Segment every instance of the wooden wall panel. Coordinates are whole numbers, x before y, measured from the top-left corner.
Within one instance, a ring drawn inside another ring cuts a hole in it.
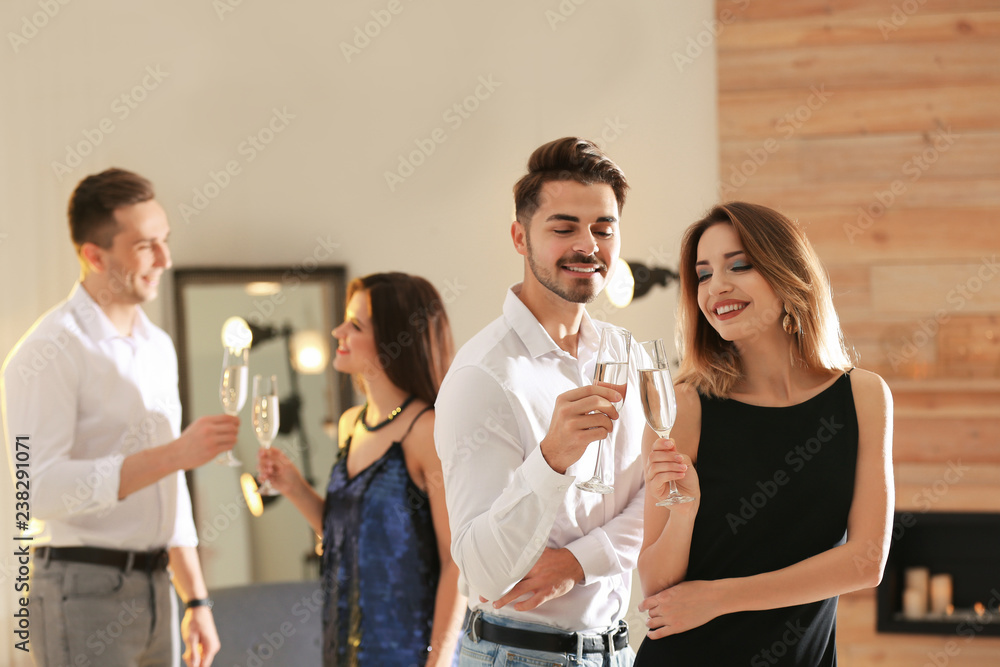
[[[1000,226],[1000,211],[986,207],[957,209],[945,208],[911,209],[893,207],[876,218],[857,208],[805,208],[797,210],[797,218],[803,226],[813,246],[827,264],[852,263],[870,264],[876,262],[981,260],[997,241],[997,230]],[[955,233],[956,228],[962,229],[960,234]]]
[[[805,89],[755,90],[720,93],[719,108],[731,111],[720,118],[720,136],[723,140],[774,139],[780,142],[792,137],[859,136],[877,133],[922,132],[949,123],[965,132],[994,129],[1000,103],[1000,82],[977,82],[961,85],[903,87],[888,86],[876,89],[835,89],[816,87],[822,98],[809,87]]]
[[[870,136],[820,137],[807,140],[726,141],[721,150],[722,161],[726,164],[737,166],[740,173],[759,186],[827,184],[838,182],[856,182],[860,174],[870,182],[873,190],[907,191],[913,188],[921,181],[931,178],[937,180],[1000,179],[1000,131],[958,132],[951,125],[918,134],[887,134]]]
[[[862,45],[845,48],[834,46],[804,47],[789,49],[764,49],[740,51],[720,49],[718,55],[720,92],[765,89],[797,89],[808,90],[810,86],[849,87],[921,86],[1000,81],[1000,45],[992,41],[970,41],[961,43],[942,42],[929,47],[925,44]],[[724,40],[726,34],[724,30],[719,37]]]
[[[1000,465],[975,463],[965,460],[954,459],[946,463],[901,463],[895,466],[896,511],[914,513],[975,511],[1000,513],[1000,495],[994,491],[1000,486]]]
[[[720,159],[720,199],[753,201],[777,208],[802,224],[827,267],[847,341],[858,353],[860,366],[882,374],[893,392],[896,506],[899,511],[1000,511],[1000,270],[995,259],[1000,252],[1000,0],[718,0],[717,5]],[[949,637],[876,634],[874,592],[865,591],[841,597],[839,655],[845,667],[906,667],[934,663]],[[1000,665],[1000,638],[978,637],[947,657],[948,666]],[[945,147],[939,137],[943,129],[955,137]]]
[[[766,204],[790,212],[810,207],[832,208],[839,207],[862,207],[877,216],[885,212],[886,207],[880,203],[879,196],[887,197],[889,183],[864,180],[838,182],[834,188],[822,183],[811,183],[800,185],[759,185],[751,178],[743,187],[734,187],[733,172],[739,173],[739,166],[731,163],[722,165],[720,189],[723,199],[742,199]],[[919,187],[907,187],[904,192],[893,197],[889,208],[941,208],[959,212],[965,208],[988,208],[1000,210],[1000,179],[979,178],[956,181],[933,180],[929,175],[919,180]]]
[[[785,19],[810,19],[819,23],[829,19],[844,18],[890,19],[897,8],[908,19],[921,15],[939,13],[959,13],[997,10],[997,3],[993,0],[799,0],[791,3],[787,0],[719,0],[716,5],[718,20],[726,20],[725,16],[731,16],[733,21],[751,21],[772,22]]]
[[[934,14],[928,13],[907,14],[903,12],[894,15],[891,7],[877,17],[869,16],[852,18],[841,15],[828,16],[818,21],[813,16],[767,21],[734,21],[720,26],[726,31],[725,50],[768,49],[813,46],[877,44],[889,41],[896,43],[922,43],[962,39],[990,39],[1000,36],[1000,13],[994,12]],[[894,2],[895,6],[901,9],[900,2]]]

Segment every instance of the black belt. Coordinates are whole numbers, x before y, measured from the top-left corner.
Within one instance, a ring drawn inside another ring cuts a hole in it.
[[[584,634],[578,633],[558,634],[496,625],[482,618],[482,613],[478,611],[472,614],[469,623],[469,633],[473,641],[483,640],[515,648],[556,653],[574,654],[579,651],[583,653],[613,653],[628,647],[628,629],[624,621],[620,621],[617,628],[604,634]]]
[[[169,557],[166,549],[159,549],[146,552],[138,551],[129,551],[91,547],[39,547],[34,550],[35,557],[43,561],[63,561],[108,566],[125,571],[136,570],[148,572],[165,570],[169,562]]]

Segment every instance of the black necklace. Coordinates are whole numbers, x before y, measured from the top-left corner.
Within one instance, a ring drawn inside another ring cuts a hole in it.
[[[386,426],[398,416],[416,397],[412,394],[405,399],[403,403],[389,413],[386,419],[376,425],[370,426],[366,423],[366,419],[368,403],[366,402],[359,416],[359,421],[363,429],[368,432],[376,431]]]

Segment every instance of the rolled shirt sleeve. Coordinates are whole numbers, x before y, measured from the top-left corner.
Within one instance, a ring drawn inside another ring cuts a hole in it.
[[[633,496],[625,510],[602,527],[594,529],[582,537],[566,545],[567,550],[571,551],[583,568],[585,575],[584,583],[589,584],[601,577],[608,577],[630,572],[636,568],[641,545],[644,507],[644,495],[641,491]]]

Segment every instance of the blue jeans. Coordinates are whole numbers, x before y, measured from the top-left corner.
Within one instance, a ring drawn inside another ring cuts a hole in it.
[[[569,667],[573,666],[594,667],[632,667],[635,655],[630,646],[616,652],[613,658],[605,653],[584,653],[582,661],[577,661],[575,653],[554,653],[509,647],[484,640],[473,641],[467,629],[463,634],[460,647],[459,667]],[[500,626],[526,629],[544,632],[555,632],[553,627],[524,622],[504,617],[483,614],[483,619]]]

